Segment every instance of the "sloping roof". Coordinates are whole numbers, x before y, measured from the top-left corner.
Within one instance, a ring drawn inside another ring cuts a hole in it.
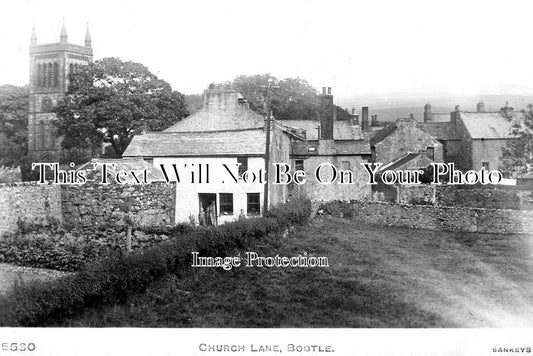
[[[204,108],[177,123],[163,132],[203,132],[225,130],[239,130],[264,127],[265,122],[263,117],[252,110],[245,107],[240,107],[236,106],[231,110],[213,110],[208,108]]]
[[[136,135],[133,139],[124,153],[122,157],[167,157],[190,156],[246,155],[263,155],[265,151],[266,137],[264,130],[258,129],[252,129],[248,130],[232,130],[212,132],[164,132],[150,133],[143,135]]]
[[[139,171],[147,170],[147,177],[148,181],[164,181],[164,177],[160,170],[156,169],[148,162],[140,158],[109,159],[105,159],[97,158],[99,159],[94,159],[80,166],[77,170],[88,170],[88,177],[94,176],[102,169],[100,168],[94,169],[94,164],[101,163],[105,163],[107,166],[107,171],[113,175],[120,170],[129,172],[132,171],[138,172]],[[132,180],[131,176],[129,179]]]
[[[377,143],[381,141],[393,133],[397,128],[397,127],[396,123],[391,123],[387,125],[382,129],[377,131],[376,130],[371,140],[371,145],[375,145]]]
[[[410,152],[405,155],[390,163],[382,166],[379,168],[378,172],[382,172],[386,170],[396,170],[400,169],[407,170],[424,169],[432,163],[434,163],[434,161],[427,157],[427,155],[419,152],[417,153]]]
[[[435,138],[439,140],[460,140],[461,138],[455,127],[453,123],[448,121],[448,122],[421,123],[416,124],[422,130]]]
[[[511,137],[510,130],[512,124],[512,120],[509,120],[503,116],[500,112],[473,113],[461,112],[460,117],[469,133],[473,139],[489,138],[496,139],[498,138],[503,139]]]
[[[347,121],[334,121],[334,127],[333,138],[336,140],[361,140],[364,138],[363,133],[358,126],[353,126]],[[316,120],[278,120],[277,123],[285,126],[305,130],[306,132],[306,140],[318,140],[318,132],[317,127],[320,126],[320,121]]]
[[[368,138],[364,140],[342,141],[335,141],[334,146],[334,154],[326,154],[329,155],[370,155],[371,153],[369,141]],[[293,142],[292,147],[291,155],[298,156],[315,156],[319,155],[319,144],[316,142],[312,142],[307,141],[303,142]]]
[[[434,113],[436,114],[432,114],[432,122],[449,122],[451,121],[451,117],[450,113]]]

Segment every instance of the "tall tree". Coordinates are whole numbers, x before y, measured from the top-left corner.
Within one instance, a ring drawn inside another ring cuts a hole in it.
[[[153,74],[143,64],[132,62],[125,62],[115,58],[104,58],[89,65],[77,68],[69,77],[69,88],[64,98],[55,109],[59,119],[55,122],[58,134],[63,137],[63,148],[97,149],[102,143],[108,143],[116,157],[121,155],[135,134],[144,129],[154,131],[163,130],[188,115],[183,94],[172,90],[170,85]]]
[[[2,85],[0,88],[0,165],[13,166],[17,166],[21,165],[22,159],[27,153],[27,125],[29,105],[29,94],[28,87],[19,87],[11,85]]]
[[[507,146],[502,149],[503,153],[502,158],[502,167],[501,171],[512,177],[516,178],[533,171],[533,105],[529,104],[526,110],[522,112],[520,120],[513,120],[513,123],[511,127],[511,135],[516,138],[507,141]],[[510,120],[514,119],[513,118],[508,110],[505,111],[506,117]]]
[[[320,100],[317,92],[306,80],[299,78],[287,78],[279,80],[269,74],[247,76],[243,75],[237,77],[231,82],[226,84],[234,87],[243,94],[250,104],[250,108],[263,115],[266,114],[265,104],[266,92],[269,78],[273,78],[279,87],[272,91],[272,111],[275,118],[279,120],[318,120],[320,111]],[[337,119],[345,119],[349,118],[344,110],[337,107]]]

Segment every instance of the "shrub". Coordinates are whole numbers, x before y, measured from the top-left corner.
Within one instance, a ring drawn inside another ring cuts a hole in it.
[[[88,265],[76,274],[49,282],[34,282],[18,285],[4,297],[0,299],[0,325],[9,326],[48,326],[59,325],[62,319],[76,314],[89,307],[100,306],[105,304],[122,303],[132,294],[141,293],[153,283],[169,274],[178,275],[189,268],[191,261],[191,252],[198,252],[202,255],[213,256],[220,256],[237,249],[245,248],[293,224],[302,224],[308,221],[311,202],[298,200],[271,210],[266,218],[258,218],[242,220],[216,227],[202,227],[184,233],[180,239],[172,239],[147,249],[126,255],[115,254]]]

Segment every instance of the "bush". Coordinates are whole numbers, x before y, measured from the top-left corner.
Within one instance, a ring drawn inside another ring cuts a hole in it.
[[[67,230],[58,223],[53,222],[46,225],[32,224],[19,220],[17,233],[6,233],[0,240],[0,262],[11,263],[23,266],[54,269],[64,271],[78,271],[86,264],[97,259],[102,258],[113,252],[126,250],[126,226],[119,226],[78,227]],[[134,230],[134,236],[138,231],[147,235],[144,240],[133,238],[133,248],[137,249],[156,244],[163,240],[162,235],[175,238],[191,231],[193,227],[187,224],[179,224],[174,226],[150,227],[139,227]]]
[[[151,284],[169,274],[178,275],[190,268],[191,252],[198,252],[202,255],[211,256],[222,256],[236,250],[248,247],[272,234],[277,233],[293,224],[302,224],[308,221],[310,209],[310,201],[295,201],[273,209],[269,212],[268,217],[242,220],[216,227],[202,227],[184,233],[180,239],[172,239],[150,248],[126,255],[113,255],[88,265],[76,274],[49,282],[34,282],[18,285],[4,297],[0,299],[0,326],[58,326],[63,318],[75,315],[87,308],[106,304],[123,303],[131,294],[142,293]]]

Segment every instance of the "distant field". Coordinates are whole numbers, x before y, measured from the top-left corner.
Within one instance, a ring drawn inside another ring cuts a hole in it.
[[[198,269],[180,278],[170,277],[154,285],[145,294],[132,296],[127,304],[101,310],[93,310],[66,322],[64,326],[208,327],[518,327],[533,327],[533,236],[455,233],[381,227],[332,218],[315,219],[312,225],[268,246],[259,246],[257,251],[264,255],[297,255],[306,251],[314,255],[328,257],[331,267],[310,269],[298,268],[235,268],[229,272],[214,268]]]

